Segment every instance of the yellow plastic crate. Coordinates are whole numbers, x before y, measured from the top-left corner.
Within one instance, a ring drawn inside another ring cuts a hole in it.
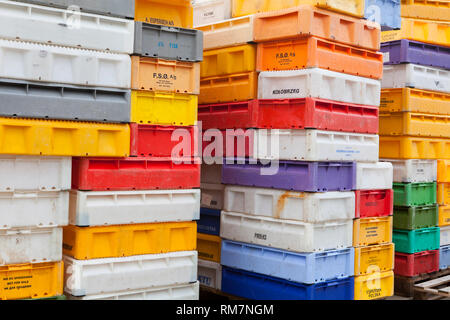
[[[438,183],[437,198],[438,204],[442,206],[449,205],[450,205],[450,183]]]
[[[355,276],[366,275],[375,272],[381,272],[390,271],[394,269],[395,246],[392,242],[388,244],[367,246],[363,247],[359,247],[355,248]]]
[[[367,218],[354,220],[353,239],[353,246],[356,247],[372,245],[379,244],[392,243],[393,216],[389,216],[387,217]]]
[[[446,205],[444,206],[440,206],[439,209],[439,225],[440,227],[449,226],[450,224],[450,205]]]
[[[63,239],[63,253],[80,260],[115,257],[123,257],[136,255],[153,254],[181,251],[191,251],[196,250],[196,243],[197,227],[195,222],[175,222],[171,223],[162,223],[123,225],[99,227],[86,227],[68,226],[64,228]]]
[[[29,299],[36,299],[63,295],[63,282],[64,272],[63,261],[58,262],[31,264],[24,264],[1,266],[0,269],[0,300]]]
[[[83,122],[33,119],[0,118],[0,154],[31,155],[54,156],[110,157],[127,157],[130,152],[130,129],[128,124],[108,124],[89,122]]]
[[[166,92],[142,91],[132,91],[131,98],[131,122],[136,123],[158,125],[194,126],[197,122],[198,104],[198,97],[199,96]]]
[[[380,113],[392,112],[412,112],[438,114],[450,115],[450,94],[424,90],[408,88],[400,88],[396,89],[382,89],[381,95]]]
[[[394,292],[394,271],[388,271],[386,272],[378,273],[374,273],[369,275],[359,276],[355,277],[355,291],[354,300],[370,300],[393,296]]]
[[[401,16],[404,17],[423,19],[435,20],[442,21],[450,21],[450,0],[401,0]]]
[[[381,113],[379,121],[380,135],[395,135],[418,136],[433,137],[446,138],[450,138],[450,115],[436,115],[419,113],[405,112],[397,112],[395,113]]]
[[[363,17],[365,6],[365,0],[287,0],[232,0],[232,17],[238,17],[258,13],[286,9],[301,5],[312,5],[332,11],[334,11],[358,17]]]
[[[197,248],[199,260],[200,259],[221,263],[221,238],[217,236],[207,235],[208,234],[197,233]]]
[[[450,46],[450,23],[445,23],[426,20],[403,18],[402,17],[401,30],[386,31],[382,32],[381,38],[381,42],[387,42],[405,39],[445,46]]]
[[[256,71],[256,45],[252,44],[245,45],[219,49],[206,51],[204,53],[204,58],[201,64],[201,78],[220,76],[238,73],[244,73]]]
[[[135,21],[139,21],[172,27],[193,28],[193,8],[190,0],[173,0],[169,1],[163,0],[135,0]]]
[[[433,160],[442,159],[450,159],[450,139],[449,139],[414,137],[396,136],[380,136],[380,158],[391,159],[429,159]]]
[[[440,160],[438,161],[437,178],[437,182],[450,182],[450,160]]]

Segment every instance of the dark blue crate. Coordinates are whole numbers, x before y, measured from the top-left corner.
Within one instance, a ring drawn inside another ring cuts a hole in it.
[[[400,0],[366,0],[365,5],[365,18],[371,21],[378,22],[381,26],[383,31],[397,29],[401,29],[401,11]]]
[[[198,233],[202,233],[211,235],[220,236],[220,220],[221,210],[218,210],[206,208],[200,208],[200,219],[197,223],[197,229]]]
[[[311,285],[302,284],[249,272],[231,268],[222,267],[222,291],[231,295],[248,299],[257,300],[354,300],[354,278],[351,277],[334,281],[329,281]]]

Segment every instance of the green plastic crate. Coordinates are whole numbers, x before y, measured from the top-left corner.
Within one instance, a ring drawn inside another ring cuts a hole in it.
[[[431,183],[393,183],[394,195],[394,206],[420,206],[436,204],[437,202],[437,182]]]
[[[413,230],[425,228],[429,228],[438,226],[439,220],[439,206],[436,204],[432,205],[424,206],[398,207],[394,207],[393,224],[394,229]]]
[[[395,247],[396,252],[412,254],[424,251],[433,250],[438,250],[440,247],[440,227],[435,227],[431,228],[427,228],[414,230],[405,230],[393,229],[393,240]]]

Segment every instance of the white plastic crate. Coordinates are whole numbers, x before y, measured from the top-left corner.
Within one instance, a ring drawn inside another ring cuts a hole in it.
[[[187,189],[185,190],[163,190],[141,191],[116,191],[86,192],[74,190],[70,192],[69,220],[71,224],[79,226],[94,226],[128,224],[183,221],[199,220],[200,216],[200,190],[196,189]]]
[[[308,97],[325,99],[342,102],[375,106],[380,106],[381,85],[380,81],[362,77],[354,76],[318,68],[307,69],[288,71],[271,71],[261,72],[259,76],[258,87],[258,99],[287,99],[304,98]]]
[[[357,163],[356,182],[356,190],[377,190],[392,189],[393,183],[393,165],[389,162],[380,162],[376,163]]]
[[[68,225],[69,191],[56,191],[38,192],[0,192],[0,230],[16,228],[35,227],[47,227],[64,226]]]
[[[293,129],[283,130],[273,129],[275,130],[259,129],[255,131],[254,148],[254,157],[258,159],[276,160],[309,161],[358,161],[377,162],[379,157],[379,136],[375,135],[327,131],[309,129],[305,130],[297,130]]]
[[[141,255],[128,257],[118,258],[83,260],[77,260],[64,255],[65,281],[65,290],[70,294],[74,296],[80,296],[119,292],[165,286],[189,283],[197,281],[197,251],[186,251],[184,252],[175,252],[164,254]]]
[[[406,160],[384,159],[380,160],[392,163],[393,167],[393,181],[397,183],[416,183],[423,182],[421,183],[433,182],[437,181],[437,160],[426,160],[412,159]]]
[[[89,50],[70,48],[43,44],[29,43],[20,41],[4,40],[0,40],[0,77],[25,80],[67,84],[105,87],[130,88],[131,78],[131,60],[129,55],[123,54],[118,54]]]
[[[77,297],[72,296],[66,293],[68,300],[199,300],[199,281],[187,284],[168,286],[137,290],[132,290],[121,292]]]
[[[224,207],[224,192],[225,186],[221,184],[213,184],[201,183],[201,207],[219,210],[222,210]]]
[[[222,286],[222,267],[219,263],[200,259],[198,261],[198,278],[201,285],[212,288],[217,290],[221,290]]]
[[[232,18],[231,17],[231,0],[193,0],[193,14],[194,28],[198,26],[209,24]]]
[[[26,228],[6,230],[0,230],[0,265],[30,263],[53,262],[62,260],[62,228]]]
[[[445,227],[440,227],[440,247],[450,245],[450,226],[443,226]]]
[[[343,248],[347,248],[352,246],[353,227],[353,220],[337,221],[315,224],[289,220],[276,219],[265,217],[258,217],[223,211],[221,215],[221,237],[226,239],[240,242],[249,243],[297,252],[312,252]]]
[[[220,164],[213,164],[209,165],[209,164],[202,163],[201,168],[201,183],[214,184],[221,184],[222,180],[222,165]]]
[[[27,191],[53,191],[70,190],[71,186],[71,175],[72,161],[71,157],[50,157],[28,156],[0,155],[0,192]]]
[[[400,64],[396,65],[385,65],[383,71],[382,88],[399,88],[410,87],[418,89],[437,91],[450,93],[450,70],[441,69],[413,64]]]
[[[133,54],[134,29],[134,21],[99,15],[84,13],[76,13],[67,10],[10,1],[0,0],[0,38],[52,44],[73,47],[81,47],[87,49],[102,50],[100,51],[108,50],[113,52]]]
[[[355,215],[355,196],[354,192],[303,193],[272,189],[235,186],[226,186],[225,191],[225,211],[246,214],[254,216],[261,216],[286,220],[294,220],[312,223],[353,219]]]

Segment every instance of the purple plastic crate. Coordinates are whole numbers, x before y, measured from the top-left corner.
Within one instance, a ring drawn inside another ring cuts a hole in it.
[[[356,163],[352,162],[315,162],[279,161],[279,168],[275,174],[271,175],[265,175],[261,174],[261,169],[270,167],[269,165],[255,164],[250,164],[248,159],[245,164],[230,164],[224,163],[222,169],[222,183],[226,184],[258,187],[307,192],[347,191],[356,189]]]
[[[390,65],[390,64],[411,63],[427,66],[439,67],[440,68],[450,69],[450,47],[446,47],[423,43],[421,42],[406,40],[400,40],[396,41],[381,43],[381,50],[385,55],[384,63]]]

